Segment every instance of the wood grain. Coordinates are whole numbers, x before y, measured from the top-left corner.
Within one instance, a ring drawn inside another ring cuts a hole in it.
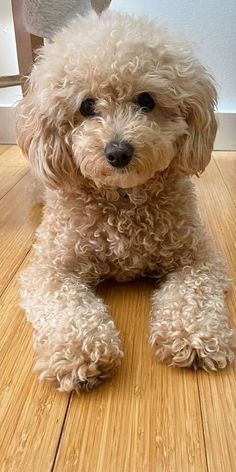
[[[29,164],[23,156],[20,150],[17,146],[7,146],[1,145],[0,148],[0,199],[13,188],[16,183],[29,171]]]
[[[39,223],[40,219],[41,211],[40,207],[32,204],[29,195],[29,188],[31,184],[31,175],[28,173],[0,200],[0,246],[1,250],[0,255],[0,265],[1,269],[0,276],[0,294],[2,293],[17,270],[30,248],[34,239],[35,230]]]
[[[3,146],[4,151],[1,153],[0,162],[0,166],[17,167],[22,166],[20,167],[29,168],[27,160],[23,157],[22,153],[18,146],[11,146],[9,149],[9,146]],[[3,147],[1,146],[0,146],[1,149]]]
[[[15,275],[1,299],[0,317],[1,321],[0,342],[1,381],[0,394],[1,425],[0,432],[0,471],[5,472],[33,472],[49,471],[53,462],[69,398],[67,394],[60,394],[48,384],[40,384],[32,371],[33,364],[32,331],[30,326],[26,321],[23,313],[19,307],[17,276]]]
[[[0,190],[0,201],[3,197],[3,196],[7,194],[9,190],[11,190],[18,181],[28,172],[27,167],[26,169],[22,167],[14,167],[9,173],[9,168],[7,167],[1,167],[0,165],[0,183],[1,181]]]
[[[227,161],[225,158],[225,152],[218,152],[213,154],[214,155],[214,159],[224,181],[226,185],[235,204],[236,204],[236,162],[235,153],[233,152],[228,152],[227,155]]]
[[[2,155],[5,151],[11,147],[10,145],[2,145],[1,143],[0,148],[0,155]],[[1,160],[0,158],[0,162],[1,164]]]
[[[216,374],[173,369],[157,363],[147,340],[149,301],[153,284],[148,281],[138,281],[128,284],[117,284],[110,281],[99,288],[100,294],[110,306],[123,340],[125,355],[121,365],[113,379],[90,393],[70,397],[57,392],[52,385],[45,383],[40,384],[32,372],[33,361],[32,330],[18,306],[18,293],[17,278],[34,239],[34,231],[40,220],[41,208],[33,206],[27,187],[31,181],[29,174],[21,177],[20,170],[29,170],[17,147],[0,147],[0,188],[4,186],[6,178],[12,183],[0,203],[1,290],[0,305],[0,360],[1,366],[0,389],[0,470],[4,472],[168,472],[235,472],[236,457],[236,365]],[[233,282],[228,301],[232,322],[236,327],[236,177],[235,173],[236,153],[214,153],[214,158],[204,175],[196,181],[200,212],[216,245],[226,257],[229,262]]]
[[[231,472],[235,471],[236,453],[236,364],[235,363],[224,371],[213,374],[209,374],[202,372],[198,372],[199,387],[207,456],[209,472]],[[221,170],[224,177],[224,181],[214,160],[201,178],[197,183],[197,190],[201,214],[210,234],[218,247],[228,260],[233,280],[231,290],[228,296],[228,305],[231,316],[232,323],[236,328],[236,241],[235,237],[236,231],[236,207],[231,197],[233,194],[233,186],[231,185],[229,190],[225,183],[228,179],[229,169],[233,170],[231,153],[225,153],[225,158],[226,162],[221,164]],[[234,197],[236,197],[236,184],[234,187]],[[228,169],[224,176],[224,168]],[[236,173],[235,175],[235,185],[236,183]],[[234,157],[236,161],[235,153]]]

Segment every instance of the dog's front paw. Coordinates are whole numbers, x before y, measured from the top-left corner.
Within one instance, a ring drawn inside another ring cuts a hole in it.
[[[236,345],[234,332],[230,328],[226,327],[219,333],[207,333],[207,331],[185,332],[178,329],[177,325],[166,323],[163,321],[152,326],[150,341],[151,345],[155,347],[158,360],[167,362],[169,365],[177,367],[185,367],[202,368],[207,371],[213,371],[218,369],[222,369],[232,362],[235,356]]]
[[[94,332],[88,332],[84,336],[74,328],[69,334],[64,332],[64,336],[57,336],[56,342],[50,338],[45,342],[40,345],[40,339],[37,339],[36,346],[38,353],[38,359],[34,369],[39,375],[40,380],[44,379],[54,381],[58,384],[59,390],[68,392],[74,390],[78,392],[81,390],[89,390],[105,379],[109,378],[119,365],[123,356],[123,353],[118,333],[115,329],[108,326],[109,330],[106,334],[98,329]],[[110,324],[114,324],[111,320]]]
[[[104,345],[100,345],[90,352],[84,352],[81,345],[80,350],[79,350],[77,345],[76,351],[78,351],[71,356],[71,349],[68,345],[68,351],[58,351],[53,353],[49,353],[38,359],[34,370],[39,373],[40,380],[44,379],[54,381],[56,381],[60,391],[64,391],[68,392],[74,390],[78,392],[81,390],[90,390],[104,380],[110,377],[115,370],[120,364],[123,353],[118,346],[113,350],[104,349]]]

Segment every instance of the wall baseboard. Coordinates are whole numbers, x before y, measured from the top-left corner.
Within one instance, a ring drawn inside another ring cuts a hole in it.
[[[7,106],[0,106],[0,144],[15,144],[16,142],[15,121],[16,123],[15,114],[15,107],[11,106],[5,107]]]
[[[214,149],[219,150],[236,151],[236,113],[217,113],[218,124],[219,124],[215,142]]]
[[[214,150],[219,150],[236,151],[236,113],[217,113],[217,115],[219,126],[215,142]],[[0,144],[16,144],[15,123],[15,107],[0,107]]]

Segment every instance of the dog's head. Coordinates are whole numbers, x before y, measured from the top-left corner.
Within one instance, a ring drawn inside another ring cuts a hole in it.
[[[94,12],[86,18],[76,20],[55,36],[54,41],[43,48],[30,77],[28,93],[19,106],[18,129],[19,143],[40,176],[50,185],[61,185],[79,174],[92,181],[98,186],[128,188],[143,184],[156,173],[165,170],[170,164],[186,174],[200,174],[209,161],[216,131],[214,112],[216,93],[212,79],[201,64],[194,57],[190,48],[172,37],[163,29],[145,20],[135,20],[119,13],[106,12],[99,18]]]

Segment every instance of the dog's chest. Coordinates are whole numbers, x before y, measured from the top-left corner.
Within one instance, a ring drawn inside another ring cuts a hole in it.
[[[195,213],[191,192],[192,185],[183,181],[176,191],[177,183],[167,187],[167,191],[149,193],[140,191],[134,198],[104,198],[95,193],[85,191],[60,200],[52,200],[49,215],[56,209],[58,215],[57,220],[58,226],[51,227],[51,219],[45,219],[43,234],[51,237],[51,251],[55,250],[55,261],[67,269],[77,271],[84,282],[96,282],[102,278],[111,277],[121,280],[125,280],[146,274],[161,275],[170,271],[182,264],[188,264],[196,247],[198,238],[196,230]],[[61,251],[58,256],[58,247]]]
[[[101,277],[108,275],[121,279],[128,279],[143,273],[148,269],[152,270],[152,266],[156,266],[157,256],[157,248],[165,232],[161,222],[160,213],[157,206],[153,202],[149,205],[146,201],[143,205],[136,205],[132,204],[128,201],[119,202],[119,204],[115,203],[100,204],[96,201],[96,205],[88,204],[84,209],[83,214],[80,219],[80,223],[76,229],[77,236],[76,247],[76,253],[86,261],[86,259],[95,266],[99,268]]]

